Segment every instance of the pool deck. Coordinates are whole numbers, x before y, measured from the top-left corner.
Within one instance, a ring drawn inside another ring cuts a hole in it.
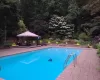
[[[11,55],[18,54],[29,51],[37,50],[47,48],[51,46],[41,46],[39,47],[28,47],[16,48],[3,49],[0,49],[0,57],[5,56]]]
[[[84,50],[82,52],[77,58],[77,63],[74,68],[74,64],[73,63],[66,68],[58,77],[57,80],[100,80],[100,60],[97,55],[96,53],[98,52],[94,49],[90,48],[80,48]],[[53,46],[40,46],[42,47],[28,48],[29,47],[25,48],[17,48],[5,49],[1,49],[0,52],[0,57],[10,55],[17,54],[23,52],[35,50],[46,48],[51,47]],[[3,80],[1,77],[0,80]],[[54,47],[58,47],[60,46],[56,46]],[[64,47],[69,48],[65,46],[64,46]],[[73,47],[70,47],[70,48],[74,48]],[[75,48],[76,48],[78,47],[74,47]],[[62,45],[61,47],[63,47]]]
[[[100,80],[100,60],[97,55],[96,52],[96,50],[94,49],[84,49],[82,53],[78,56],[77,61],[77,63],[75,67],[74,67],[73,63],[64,70],[62,74],[61,72],[61,75],[56,79],[59,80]]]

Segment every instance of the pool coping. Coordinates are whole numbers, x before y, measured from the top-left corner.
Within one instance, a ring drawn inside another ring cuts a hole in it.
[[[62,46],[45,46],[45,47],[40,47],[40,48],[38,47],[38,48],[36,46],[35,49],[33,48],[33,50],[32,49],[27,51],[21,51],[21,52],[18,52],[13,54],[7,54],[7,55],[4,55],[2,56],[0,55],[0,58],[2,58],[2,57],[6,57],[6,56],[12,56],[12,55],[22,54],[27,52],[32,52],[32,51],[41,50],[41,49],[52,48],[54,47],[54,48],[73,48],[73,49],[81,49],[84,50],[84,48],[79,48],[79,47],[65,47],[65,46],[63,47]],[[37,48],[37,49],[36,48]],[[39,48],[39,49],[38,48]]]
[[[51,48],[49,47],[44,47],[42,48],[36,49],[34,50],[24,51],[13,54],[3,55],[5,56],[0,56],[0,58],[7,57],[7,56],[11,56],[15,55],[22,54],[29,52],[40,50],[48,48]]]

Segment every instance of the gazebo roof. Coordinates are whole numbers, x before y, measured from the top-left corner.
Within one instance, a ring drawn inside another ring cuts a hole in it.
[[[23,33],[16,35],[19,37],[40,37],[38,35],[29,31],[24,32]]]

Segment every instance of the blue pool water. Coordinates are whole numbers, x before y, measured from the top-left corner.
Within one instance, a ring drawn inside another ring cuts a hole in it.
[[[56,79],[64,69],[64,63],[66,59],[69,54],[74,53],[78,55],[80,54],[82,50],[78,49],[64,48],[47,48],[45,49],[44,49],[28,52],[21,54],[11,56],[3,57],[0,58],[0,66],[1,68],[0,73],[0,77],[5,79],[6,80],[56,80]],[[68,63],[68,66],[73,60],[73,58],[71,57]],[[52,58],[52,62],[47,61],[51,58]]]

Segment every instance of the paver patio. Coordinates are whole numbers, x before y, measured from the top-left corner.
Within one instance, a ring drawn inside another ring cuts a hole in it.
[[[73,63],[66,68],[58,77],[57,80],[100,80],[100,71],[97,69],[100,68],[100,60],[97,55],[96,52],[96,50],[95,49],[83,48],[82,47],[83,51],[77,58],[77,63],[75,67],[74,67]],[[52,46],[41,46],[43,47],[29,48],[17,48],[5,49],[1,49],[0,52],[0,56],[3,56],[10,55],[22,52],[30,51],[44,48],[50,47]]]

